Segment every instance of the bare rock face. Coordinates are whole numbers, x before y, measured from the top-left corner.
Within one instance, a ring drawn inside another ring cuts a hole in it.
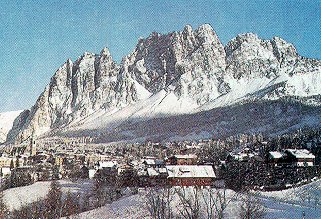
[[[224,48],[217,36],[210,25],[202,25],[197,30],[193,31],[191,26],[186,26],[182,32],[175,32],[165,35],[161,35],[157,33],[153,33],[145,40],[140,40],[134,52],[127,57],[128,63],[127,68],[133,78],[145,86],[146,89],[152,93],[156,93],[163,89],[168,89],[175,90],[176,95],[180,97],[188,97],[196,101],[201,104],[207,101],[212,97],[216,97],[221,94],[227,92],[228,86],[224,83],[222,79],[225,68],[225,53]]]
[[[275,77],[279,75],[278,69],[279,65],[277,58],[273,55],[273,48],[269,40],[263,40],[259,39],[257,35],[250,33],[239,35],[235,38],[229,42],[225,48],[226,52],[227,74],[233,75],[234,78],[239,79],[244,78],[242,77],[249,78],[266,77],[271,78]]]
[[[12,129],[8,134],[8,140],[22,141],[33,135],[38,136],[54,128],[60,127],[83,118],[102,108],[109,109],[117,107],[121,105],[123,106],[137,100],[136,88],[134,82],[129,75],[120,71],[120,67],[113,61],[108,50],[104,48],[99,56],[91,53],[85,53],[74,62],[69,59],[56,71],[49,84],[45,89],[29,112],[18,118]]]
[[[215,32],[210,25],[206,24],[194,30],[190,26],[186,26],[183,31],[166,34],[153,33],[145,39],[140,39],[136,47],[132,53],[124,57],[119,65],[114,62],[107,48],[103,49],[100,54],[85,53],[73,62],[69,58],[56,72],[50,82],[31,109],[21,114],[16,120],[7,137],[9,141],[21,142],[32,135],[38,136],[53,129],[63,127],[86,118],[99,110],[109,111],[125,107],[142,99],[146,99],[159,92],[174,93],[177,99],[190,101],[197,106],[201,106],[222,96],[230,94],[237,87],[237,92],[246,90],[254,80],[261,80],[258,85],[271,83],[271,87],[262,92],[254,98],[277,98],[281,95],[296,96],[305,96],[320,94],[319,82],[321,78],[321,62],[317,60],[304,58],[299,55],[293,45],[278,37],[268,40],[263,40],[253,33],[240,34],[224,47]],[[274,86],[274,80],[284,78]],[[232,95],[227,99],[233,99]]]
[[[292,67],[295,63],[298,58],[298,56],[297,52],[295,48],[292,44],[288,43],[284,40],[278,37],[273,37],[273,40],[272,38],[271,42],[273,48],[273,52],[277,59],[279,63],[279,67],[281,68]]]
[[[274,78],[279,76],[284,73],[291,76],[297,73],[306,73],[315,71],[316,72],[320,70],[320,61],[299,56],[294,46],[279,37],[275,37],[271,40],[262,40],[255,34],[249,33],[239,35],[228,43],[225,48],[226,54],[227,74],[233,75],[234,78],[239,79],[244,77],[249,78],[256,78],[261,77]]]

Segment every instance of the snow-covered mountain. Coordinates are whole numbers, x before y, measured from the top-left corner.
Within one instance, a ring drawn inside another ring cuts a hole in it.
[[[0,113],[0,144],[6,141],[7,135],[10,129],[12,128],[14,120],[17,118],[22,111],[12,111],[8,112]]]
[[[85,53],[74,62],[69,59],[58,69],[34,106],[20,115],[16,120],[8,136],[9,141],[21,141],[32,135],[98,135],[102,141],[125,139],[150,138],[154,136],[173,137],[178,136],[211,135],[216,131],[228,133],[238,124],[247,123],[255,118],[255,112],[259,109],[266,124],[259,124],[238,131],[271,131],[275,125],[266,126],[271,122],[269,117],[274,115],[278,118],[282,118],[282,112],[288,116],[288,125],[281,125],[284,129],[304,125],[320,125],[320,115],[321,73],[321,61],[299,56],[294,46],[278,37],[265,41],[252,33],[240,34],[224,47],[210,25],[206,24],[194,30],[190,26],[186,26],[183,31],[166,34],[153,33],[145,39],[141,39],[132,53],[124,57],[119,65],[114,62],[107,48],[103,49],[100,54]],[[303,102],[311,107],[310,111],[305,111],[296,101]],[[273,108],[262,107],[270,102]],[[287,104],[288,110],[282,110]],[[285,104],[284,99],[289,100]]]

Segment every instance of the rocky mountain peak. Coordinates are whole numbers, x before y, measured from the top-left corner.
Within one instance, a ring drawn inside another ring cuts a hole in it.
[[[197,29],[197,33],[210,33],[214,32],[214,31],[211,25],[209,24],[204,24],[200,25]]]
[[[273,52],[273,47],[270,41],[261,39],[255,34],[251,33],[247,33],[243,34],[240,34],[235,38],[230,41],[225,47],[226,55],[227,70],[228,74],[233,75],[234,78],[239,79],[243,77],[250,78],[264,77],[271,78],[278,76],[278,67],[279,63]]]
[[[193,29],[191,25],[186,25],[184,28],[182,33],[185,35],[192,35],[193,33]]]
[[[258,46],[262,43],[262,41],[256,34],[252,33],[242,33],[244,34],[239,34],[234,38],[230,41],[229,41],[225,47],[225,49],[227,57],[229,57],[234,51],[243,49],[243,50],[248,48],[249,45],[253,46],[253,45],[257,47]]]
[[[290,56],[295,57],[293,56],[298,56],[296,49],[293,45],[294,44],[289,43],[283,39],[279,37],[276,36],[272,38],[271,42],[274,46],[274,48],[278,50],[278,58],[282,56],[282,54],[287,55],[285,56]]]
[[[174,86],[175,93],[179,98],[186,95],[200,103],[208,100],[210,94],[214,89],[214,94],[218,96],[217,86],[220,86],[220,80],[225,68],[225,52],[224,47],[210,25],[206,24],[201,26],[194,31],[190,25],[186,25],[182,32],[174,32],[164,35],[155,33],[151,34],[148,38],[140,40],[136,47],[135,51],[127,58],[127,68],[133,78],[145,87],[149,92],[156,93],[163,89],[165,89],[169,86]],[[205,100],[200,100],[202,95],[201,93],[206,90]]]
[[[298,55],[295,47],[291,44],[279,37],[273,37],[271,41],[271,43],[273,47],[273,51],[280,64],[280,68],[284,68],[284,67],[293,65],[296,61],[298,59]]]
[[[27,139],[31,134],[40,135],[53,129],[72,125],[101,111],[108,112],[120,109],[137,102],[159,94],[169,96],[174,101],[181,103],[192,103],[193,107],[201,107],[214,101],[226,98],[227,102],[241,93],[245,95],[256,90],[248,88],[254,80],[259,81],[259,85],[271,83],[282,75],[286,77],[303,73],[311,73],[312,77],[306,80],[317,81],[321,70],[321,61],[300,57],[293,45],[278,37],[268,40],[261,39],[254,33],[239,34],[224,47],[212,27],[207,23],[194,30],[191,25],[186,25],[183,30],[164,34],[154,32],[144,39],[139,39],[135,49],[128,55],[124,57],[119,65],[113,60],[108,48],[103,48],[99,55],[86,52],[74,62],[69,59],[56,71],[50,82],[33,107],[18,118],[8,136],[9,141]],[[294,83],[282,83],[283,95],[285,90],[297,94],[296,84],[307,84],[297,76]],[[305,86],[304,95],[315,94],[319,91],[317,86]]]
[[[109,49],[106,47],[102,49],[100,53],[100,56],[111,57],[111,55]]]

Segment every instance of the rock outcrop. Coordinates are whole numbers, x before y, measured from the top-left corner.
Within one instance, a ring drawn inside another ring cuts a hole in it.
[[[215,32],[210,25],[206,24],[194,30],[190,26],[186,26],[183,31],[166,34],[153,33],[145,39],[140,39],[136,47],[132,53],[124,57],[120,64],[115,63],[107,48],[103,49],[99,55],[86,52],[74,62],[69,59],[58,69],[34,106],[19,117],[8,135],[8,140],[20,142],[32,135],[38,136],[53,129],[63,127],[83,119],[100,110],[110,111],[122,108],[161,92],[173,93],[179,99],[193,101],[196,105],[201,106],[230,93],[243,91],[239,96],[231,95],[227,98],[236,101],[241,97],[267,87],[279,83],[275,88],[271,88],[265,98],[278,98],[283,95],[296,96],[306,96],[320,94],[320,89],[317,84],[321,76],[321,64],[319,60],[310,59],[299,56],[293,45],[278,37],[268,40],[263,40],[253,33],[240,34],[224,47]],[[253,80],[260,81],[257,90],[246,91]]]

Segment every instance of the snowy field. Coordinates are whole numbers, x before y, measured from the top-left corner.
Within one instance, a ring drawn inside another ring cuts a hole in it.
[[[316,181],[306,185],[281,191],[267,192],[261,192],[260,197],[267,210],[266,219],[301,219],[304,211],[305,219],[321,219],[321,180]],[[137,195],[130,195],[122,198],[112,203],[93,210],[81,213],[77,218],[86,219],[94,219],[115,218],[119,219],[132,218],[150,218],[147,211],[144,200],[145,190],[141,189]],[[10,209],[18,209],[24,205],[45,197],[49,189],[50,182],[37,182],[35,184],[23,187],[9,189],[4,192],[4,198],[7,204]],[[79,181],[75,183],[67,180],[60,180],[63,192],[66,193],[69,191],[82,193],[92,188],[92,182],[87,180],[83,181]],[[228,206],[226,213],[226,218],[235,219],[239,218],[238,214],[240,207],[240,202],[235,199]],[[178,197],[175,196],[172,203],[173,209],[177,209],[179,201]],[[236,197],[234,192],[230,190],[227,190],[228,197]]]
[[[44,199],[48,193],[50,185],[50,181],[44,181],[42,182],[37,182],[31,185],[22,187],[12,188],[4,191],[4,199],[9,209],[18,209],[23,206],[30,203],[34,202],[40,199]],[[69,191],[72,193],[83,193],[88,190],[92,189],[92,182],[89,180],[84,180],[76,182],[72,182],[68,180],[59,180],[60,184],[62,188],[62,191],[65,195]]]
[[[321,219],[321,180],[299,187],[281,191],[267,192],[261,192],[261,198],[262,202],[267,209],[266,219],[301,219],[304,212],[305,216],[305,219]],[[124,218],[150,218],[146,209],[142,195],[134,195],[132,196],[126,197],[100,208],[80,214],[80,218],[84,219],[97,218],[95,219],[111,218],[115,218],[119,219]],[[238,213],[240,208],[240,201],[234,201],[230,203],[226,212],[226,218],[233,219],[239,219]],[[177,206],[177,198],[173,205],[174,210]],[[317,206],[314,199],[316,198],[319,197]],[[233,191],[229,190],[228,193],[233,196]]]
[[[317,181],[298,187],[280,191],[266,192],[261,193],[264,204],[270,209],[268,214],[266,218],[272,219],[302,218],[303,211],[305,214],[305,219],[321,219],[321,180],[317,180]]]
[[[84,219],[105,219],[109,218],[122,219],[136,218],[137,219],[146,218],[150,218],[145,202],[146,196],[151,195],[146,192],[146,190],[141,189],[137,195],[133,195],[126,197],[122,198],[119,200],[112,203],[113,204],[108,204],[103,207],[95,209],[90,211],[84,212],[79,215],[79,218]],[[226,217],[232,219],[236,219],[239,218],[234,216],[239,214],[238,213],[239,206],[238,201],[236,201],[227,206]],[[175,213],[179,212],[180,206],[179,198],[176,194],[171,196],[171,203],[172,209]],[[226,194],[229,199],[236,196],[234,191],[230,190],[226,190]],[[186,193],[192,194],[192,188],[190,187],[186,189]],[[206,215],[205,208],[201,209],[201,215]],[[200,193],[200,202],[203,203],[202,195]],[[206,196],[206,189],[203,194]]]

